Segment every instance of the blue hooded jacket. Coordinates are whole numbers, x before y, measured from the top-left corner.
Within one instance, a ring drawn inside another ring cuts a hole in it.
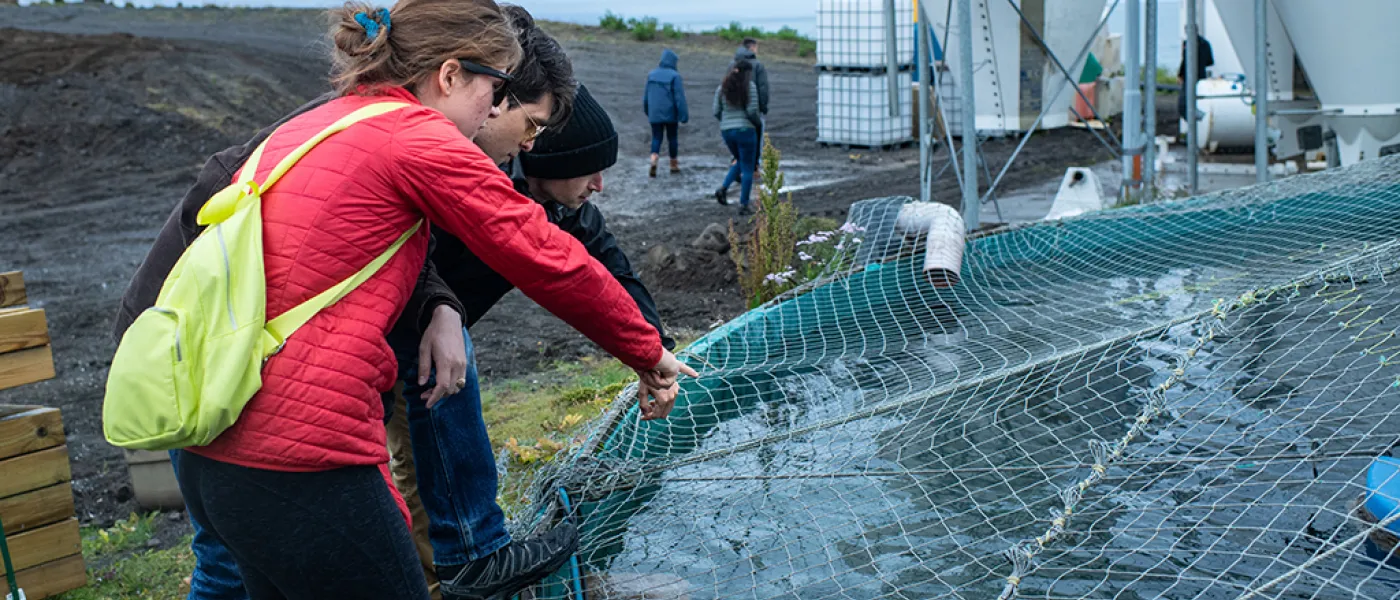
[[[648,76],[643,99],[643,107],[651,123],[686,123],[690,119],[682,79],[676,68],[678,64],[678,55],[670,49],[664,49],[659,68],[653,69]]]

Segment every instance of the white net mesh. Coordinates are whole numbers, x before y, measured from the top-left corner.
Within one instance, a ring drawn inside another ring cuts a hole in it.
[[[1400,288],[1392,274],[1400,264],[1400,160],[1382,160],[1356,167],[1198,198],[1015,228],[970,241],[957,287],[936,290],[921,277],[923,240],[902,236],[893,227],[902,199],[867,200],[851,212],[865,239],[848,255],[856,268],[827,276],[711,332],[689,348],[687,359],[703,376],[685,383],[674,414],[665,421],[639,422],[627,392],[589,433],[588,443],[536,482],[541,513],[566,490],[581,520],[580,580],[589,597],[790,598],[1389,598],[1400,594],[1400,571],[1365,550],[1377,526],[1355,516],[1369,462],[1400,440],[1400,338],[1395,335]],[[576,595],[568,571],[536,593],[557,599]]]

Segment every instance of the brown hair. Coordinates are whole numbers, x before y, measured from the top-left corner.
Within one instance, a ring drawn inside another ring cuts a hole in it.
[[[388,18],[365,1],[353,0],[329,12],[332,22],[330,34],[334,46],[332,83],[341,94],[370,93],[387,86],[412,86],[435,74],[445,61],[460,58],[509,72],[515,68],[521,56],[521,49],[512,25],[493,0],[400,0],[387,12]],[[362,23],[372,21],[369,29]]]

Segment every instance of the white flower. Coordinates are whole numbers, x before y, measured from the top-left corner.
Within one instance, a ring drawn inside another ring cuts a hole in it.
[[[844,243],[839,243],[834,246],[834,250],[838,251],[843,250],[844,246]]]
[[[852,242],[857,244],[862,242],[862,239],[860,238],[852,238]]]
[[[798,254],[798,259],[805,261],[809,261],[813,259],[813,257],[805,252],[799,251]]]
[[[847,222],[840,227],[838,231],[845,233],[853,233],[862,232],[866,230],[865,228],[854,224],[854,223]]]

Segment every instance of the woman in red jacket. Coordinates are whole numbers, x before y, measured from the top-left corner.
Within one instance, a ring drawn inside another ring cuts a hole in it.
[[[664,404],[674,401],[677,372],[695,375],[670,354],[619,283],[572,237],[550,225],[539,205],[516,193],[507,177],[467,138],[498,110],[520,49],[507,21],[492,0],[403,0],[389,10],[349,3],[334,14],[335,82],[343,96],[290,120],[270,137],[259,165],[259,181],[287,153],[334,121],[366,105],[391,99],[410,106],[363,121],[315,146],[262,198],[269,320],[360,270],[424,217],[455,235],[489,266],[642,375],[643,393]],[[396,364],[384,336],[403,308],[425,259],[428,227],[424,227],[385,266],[361,286],[311,319],[263,367],[263,386],[232,427],[207,446],[186,449],[177,472],[192,518],[231,549],[252,598],[425,599],[429,596],[403,516],[384,477],[387,460],[380,394],[394,383]]]

